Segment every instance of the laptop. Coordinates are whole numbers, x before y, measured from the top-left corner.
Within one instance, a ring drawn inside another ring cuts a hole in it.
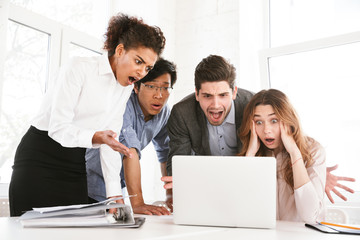
[[[175,224],[212,226],[233,227],[262,228],[274,228],[276,225],[276,159],[272,157],[250,157],[228,156],[175,156],[172,158],[173,180],[173,215]]]

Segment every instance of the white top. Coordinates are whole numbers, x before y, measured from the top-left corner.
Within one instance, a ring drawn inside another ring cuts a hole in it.
[[[325,151],[321,145],[314,140],[311,147],[311,152],[314,162],[312,166],[307,168],[307,172],[310,178],[310,182],[293,191],[291,187],[286,183],[281,173],[279,173],[285,156],[281,153],[276,156],[277,162],[277,168],[278,172],[277,177],[277,220],[294,221],[301,221],[309,223],[313,223],[317,221],[321,221],[325,220],[325,192],[326,174]]]
[[[112,70],[107,56],[98,56],[85,58],[77,57],[73,59],[65,66],[61,69],[54,88],[50,88],[45,97],[39,113],[33,120],[32,125],[41,130],[48,131],[48,135],[64,147],[80,147],[85,148],[100,147],[101,164],[106,186],[107,196],[112,196],[121,195],[121,189],[119,175],[121,167],[121,157],[119,153],[114,151],[106,145],[97,146],[92,144],[92,138],[96,131],[111,130],[115,132],[119,136],[123,121],[123,116],[128,98],[129,98],[133,88],[131,85],[126,87],[121,86],[117,81]]]

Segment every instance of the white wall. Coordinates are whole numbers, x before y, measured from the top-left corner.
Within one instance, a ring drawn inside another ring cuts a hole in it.
[[[239,2],[235,0],[222,1],[224,0],[187,0],[183,1],[177,1],[176,18],[176,60],[179,70],[179,84],[176,88],[175,96],[175,103],[188,94],[194,91],[194,71],[197,64],[204,58],[211,54],[221,55],[232,62],[236,67],[239,63],[239,31],[238,27],[239,21]]]
[[[258,50],[268,47],[267,38],[267,18],[266,9],[268,1],[264,0],[183,0],[137,0],[131,1],[113,0],[113,13],[122,12],[141,17],[149,24],[159,26],[163,31],[167,40],[166,47],[163,56],[177,64],[178,70],[178,82],[169,101],[171,106],[190,93],[194,91],[194,71],[197,64],[204,58],[211,54],[221,55],[230,61],[237,68],[238,86],[257,92],[260,88],[258,65]]]

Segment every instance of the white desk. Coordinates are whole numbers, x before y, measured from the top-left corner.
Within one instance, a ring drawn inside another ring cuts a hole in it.
[[[278,221],[276,229],[257,229],[235,228],[206,227],[196,226],[183,226],[173,224],[172,216],[164,216],[159,217],[155,216],[146,216],[146,220],[144,224],[141,228],[134,229],[118,228],[23,228],[16,218],[0,218],[0,239],[5,240],[20,240],[24,239],[29,240],[89,240],[93,239],[100,240],[123,240],[146,239],[182,239],[205,240],[219,239],[223,240],[236,239],[252,239],[256,240],[263,239],[298,240],[310,240],[314,239],[318,240],[345,239],[359,239],[359,235],[352,235],[326,234],[305,227],[303,223]]]

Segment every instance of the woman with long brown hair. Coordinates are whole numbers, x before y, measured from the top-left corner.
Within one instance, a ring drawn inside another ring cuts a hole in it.
[[[261,91],[252,97],[244,112],[243,122],[239,131],[239,136],[243,146],[240,156],[274,156],[277,161],[277,219],[282,220],[312,222],[323,220],[325,216],[325,209],[324,202],[326,175],[325,152],[321,145],[313,139],[303,134],[297,114],[285,94],[278,90],[274,89],[270,89]]]

